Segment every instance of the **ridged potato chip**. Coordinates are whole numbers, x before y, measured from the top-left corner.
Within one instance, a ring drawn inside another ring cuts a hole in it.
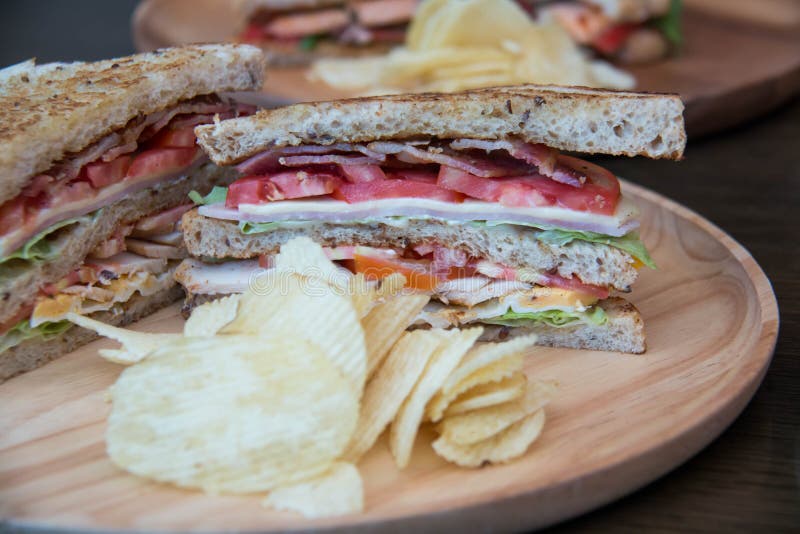
[[[504,379],[511,376],[515,372],[521,370],[523,362],[521,353],[534,345],[537,337],[533,334],[526,336],[521,336],[502,343],[483,343],[470,350],[456,370],[448,377],[441,389],[426,408],[426,417],[433,422],[437,422],[441,420],[448,405],[462,393],[478,385]]]
[[[130,365],[141,361],[158,348],[182,338],[181,334],[167,334],[143,333],[112,326],[79,314],[68,313],[66,319],[77,325],[119,342],[123,345],[124,350],[104,349],[99,351],[100,355],[112,362],[126,365]]]
[[[406,279],[401,273],[394,273],[380,280],[379,282],[367,280],[363,273],[358,273],[352,279],[349,287],[349,291],[359,318],[364,318],[376,306],[383,302],[388,298],[396,295],[403,289],[406,283]]]
[[[262,491],[323,474],[342,453],[350,440],[358,418],[358,400],[351,387],[334,365],[316,346],[293,337],[222,336],[214,338],[190,338],[155,352],[152,357],[123,371],[112,390],[112,409],[108,420],[107,449],[113,463],[135,474],[186,488],[200,488],[209,493],[244,493]]]
[[[463,467],[479,467],[486,464],[502,463],[507,462],[521,456],[540,435],[545,422],[545,410],[541,409],[518,421],[498,434],[486,440],[470,445],[461,445],[452,443],[442,436],[433,441],[433,448],[438,455],[451,462]]]
[[[430,358],[439,347],[441,338],[422,329],[405,333],[394,346],[388,356],[375,375],[368,383],[362,401],[359,419],[356,430],[344,456],[346,460],[356,462],[372,447],[379,436],[394,418],[403,402],[408,396],[422,374]]]
[[[447,442],[458,445],[470,445],[487,439],[501,432],[526,416],[543,408],[552,398],[556,390],[556,385],[552,382],[530,382],[522,398],[502,404],[488,407],[444,419],[440,424],[438,430],[441,435]]]
[[[310,480],[303,481],[295,484],[274,489],[263,501],[263,505],[279,510],[300,512],[304,517],[311,519],[336,516],[354,513],[362,512],[364,507],[364,494],[362,480],[357,468],[353,464],[342,462],[336,462],[326,473]]]
[[[391,426],[389,443],[396,465],[401,469],[405,468],[409,463],[413,445],[425,412],[425,407],[447,378],[459,364],[461,360],[484,330],[481,326],[463,330],[428,330],[426,334],[440,337],[439,348],[431,357],[422,375],[409,396],[404,402]]]
[[[447,408],[444,414],[445,418],[475,410],[508,402],[520,398],[525,392],[527,381],[526,375],[519,370],[511,376],[498,382],[491,382],[473,387],[457,397]]]
[[[184,325],[184,335],[190,337],[211,337],[215,335],[235,318],[241,296],[240,294],[234,294],[212,301],[208,302],[194,308],[191,315]]]
[[[274,267],[279,270],[295,273],[303,277],[320,280],[329,285],[343,291],[349,286],[352,275],[346,270],[337,266],[328,258],[320,245],[307,237],[297,237],[282,245],[274,260]]]
[[[260,276],[252,291],[242,294],[236,318],[223,328],[220,333],[227,334],[273,335],[303,339],[319,346],[345,376],[359,396],[363,391],[366,375],[366,350],[364,333],[351,300],[342,292],[317,279],[301,277],[293,273],[271,270]]]
[[[400,295],[374,307],[362,320],[367,351],[367,378],[371,377],[381,364],[392,347],[430,299],[429,295],[419,294],[412,294],[408,295]]]

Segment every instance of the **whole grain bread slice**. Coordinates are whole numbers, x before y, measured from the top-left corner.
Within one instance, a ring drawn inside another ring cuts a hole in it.
[[[58,336],[50,340],[31,339],[0,353],[0,382],[19,374],[39,367],[96,339],[98,335],[92,331],[75,326]],[[115,305],[111,310],[96,313],[89,315],[94,319],[117,326],[124,326],[167,306],[181,298],[183,291],[177,284],[170,288],[146,297],[137,293],[126,302]]]
[[[263,83],[264,58],[260,49],[246,45],[198,45],[163,50],[89,63],[52,63],[38,66],[31,60],[0,70],[0,204],[16,196],[34,175],[45,171],[69,153],[77,152],[105,135],[126,125],[132,118],[156,112],[196,96],[228,91],[258,90]]]
[[[625,252],[610,246],[577,241],[564,245],[551,245],[536,238],[537,231],[528,228],[503,225],[491,227],[466,223],[454,224],[435,219],[411,220],[406,224],[396,225],[379,222],[329,223],[315,222],[278,228],[258,234],[242,234],[236,222],[204,217],[194,209],[183,215],[182,224],[185,244],[190,255],[198,257],[225,258],[253,258],[263,254],[276,254],[281,245],[298,236],[306,236],[326,247],[357,245],[386,248],[403,248],[424,243],[436,243],[449,248],[461,250],[474,257],[482,258],[513,267],[556,273],[564,277],[578,276],[585,283],[613,287],[626,292],[638,277],[633,258]]]
[[[436,137],[442,139],[472,138],[493,140],[513,137],[563,150],[591,153],[678,159],[682,157],[686,140],[683,118],[683,104],[677,95],[639,93],[571,87],[525,85],[521,86],[488,88],[448,94],[440,93],[383,96],[296,104],[276,109],[262,110],[253,116],[228,120],[195,128],[199,143],[217,164],[232,164],[275,146],[294,146],[304,144],[361,143],[379,140],[404,140]]]
[[[506,327],[494,325],[485,325],[481,341],[500,341],[514,337],[533,333],[537,334],[537,345],[546,346],[608,351],[638,354],[646,351],[646,338],[643,321],[637,308],[623,298],[613,297],[597,303],[606,313],[608,320],[603,326],[585,323],[563,327],[555,327],[539,324],[520,327]]]
[[[207,163],[189,177],[164,183],[124,198],[102,209],[95,218],[66,227],[57,234],[55,247],[59,254],[55,260],[34,265],[17,259],[7,262],[0,271],[0,324],[16,315],[20,308],[32,302],[44,284],[57,282],[82,263],[89,252],[109,238],[119,226],[133,222],[147,215],[190,202],[187,196],[190,191],[195,190],[206,194],[214,185],[230,183],[235,177],[235,171]]]

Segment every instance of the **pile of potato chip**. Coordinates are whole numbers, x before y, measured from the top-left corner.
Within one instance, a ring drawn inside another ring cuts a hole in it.
[[[284,244],[273,269],[261,271],[247,293],[229,296],[196,308],[180,334],[151,334],[119,329],[73,313],[69,320],[122,343],[122,349],[99,351],[106,359],[128,365],[111,389],[112,406],[106,435],[108,454],[117,465],[137,475],[187,488],[198,488],[210,494],[269,492],[264,504],[280,510],[292,510],[313,518],[363,511],[363,484],[356,464],[388,427],[390,450],[399,469],[408,466],[420,424],[430,421],[440,435],[433,443],[435,452],[447,460],[467,468],[518,458],[541,433],[545,408],[556,387],[551,382],[529,382],[522,370],[524,352],[534,344],[535,336],[520,337],[503,343],[475,344],[483,329],[406,331],[430,297],[402,291],[406,280],[395,274],[377,283],[346,272],[327,259],[321,247],[305,237]]]
[[[325,59],[317,61],[310,70],[309,77],[335,88],[369,94],[383,94],[428,91],[450,92],[473,88],[533,83],[629,89],[635,86],[635,80],[631,75],[603,61],[589,59],[566,32],[555,23],[536,24],[513,0],[425,0],[418,9],[408,31],[405,46],[395,49],[385,56],[354,59]]]

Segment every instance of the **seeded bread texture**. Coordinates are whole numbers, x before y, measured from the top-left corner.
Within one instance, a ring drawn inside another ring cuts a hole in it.
[[[30,339],[0,354],[0,382],[19,374],[37,368],[98,338],[94,332],[75,326],[56,338],[46,341]],[[167,290],[145,297],[137,293],[127,302],[118,304],[111,310],[90,314],[92,318],[113,325],[124,326],[152,313],[180,299],[183,294],[182,288],[176,284]]]
[[[472,256],[518,268],[525,267],[555,273],[568,278],[576,275],[585,283],[611,287],[627,291],[639,274],[633,266],[633,258],[621,250],[605,245],[575,241],[563,246],[550,245],[535,238],[536,230],[506,225],[491,227],[463,224],[455,224],[434,220],[412,220],[402,226],[373,222],[337,224],[312,222],[300,226],[247,235],[240,231],[236,222],[204,217],[194,209],[183,215],[182,224],[185,244],[190,255],[198,257],[229,258],[250,258],[279,252],[280,246],[295,237],[306,236],[326,247],[357,245],[376,247],[402,248],[423,243],[437,243],[449,248],[461,250]]]
[[[120,225],[131,223],[147,215],[190,202],[187,196],[190,191],[196,190],[204,193],[210,191],[213,185],[230,183],[235,177],[234,169],[226,169],[207,163],[188,178],[168,182],[132,195],[104,208],[95,220],[66,227],[58,233],[56,249],[60,253],[55,260],[31,267],[29,262],[13,260],[4,265],[0,279],[0,323],[8,320],[15,315],[21,307],[30,303],[37,295],[40,287],[44,284],[57,282],[82,263],[89,252],[110,237]]]
[[[262,110],[253,116],[228,120],[195,128],[199,143],[217,164],[231,164],[276,146],[294,146],[304,144],[361,143],[379,140],[398,140],[436,137],[442,139],[472,138],[493,140],[514,137],[533,143],[542,143],[561,150],[591,153],[678,159],[682,157],[686,139],[682,112],[684,107],[678,95],[651,94],[566,87],[526,85],[483,89],[447,94],[432,93],[373,97],[324,102],[302,103],[275,109]]]
[[[582,349],[598,350],[640,354],[646,351],[646,339],[643,321],[639,312],[635,306],[623,299],[615,297],[603,300],[598,304],[607,314],[608,322],[603,325],[583,324],[558,328],[545,325],[538,325],[512,328],[494,325],[486,325],[481,341],[499,341],[518,336],[534,333],[538,336],[537,345]]]
[[[47,170],[65,155],[79,151],[111,132],[124,126],[134,117],[159,111],[196,96],[226,91],[258,90],[263,83],[264,59],[260,48],[244,45],[200,45],[168,49],[91,63],[56,63],[37,66],[32,60],[0,70],[0,177],[0,204],[16,196],[34,175]]]

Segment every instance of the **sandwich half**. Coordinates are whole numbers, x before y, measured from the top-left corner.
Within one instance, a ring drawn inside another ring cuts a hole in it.
[[[560,152],[569,151],[679,159],[686,143],[679,97],[571,88],[522,86],[445,94],[402,95],[294,105],[196,128],[199,143],[218,165],[235,165],[241,177],[227,188],[219,188],[200,201],[204,205],[183,215],[184,242],[190,255],[175,275],[187,291],[187,307],[225,294],[244,291],[285,241],[304,234],[325,247],[329,257],[348,269],[378,279],[396,271],[405,274],[410,289],[432,293],[434,300],[419,316],[415,326],[446,327],[482,323],[490,340],[530,332],[538,333],[540,344],[639,353],[645,350],[644,324],[635,307],[615,294],[629,292],[642,265],[654,266],[637,233],[639,221],[637,208],[621,194],[618,177],[596,165]]]
[[[218,92],[254,90],[261,86],[264,65],[262,52],[253,46],[215,45],[178,48],[91,63],[59,63],[36,66],[32,60],[0,70],[0,301],[0,380],[33,368],[93,339],[94,335],[63,320],[67,312],[90,314],[110,323],[126,323],[180,298],[181,292],[171,276],[184,252],[176,223],[191,204],[187,195],[192,191],[208,192],[213,185],[233,179],[231,171],[214,166],[197,146],[193,130],[196,125],[213,122],[215,116],[231,118],[255,111],[220,96]]]
[[[404,42],[406,30],[420,0],[244,0],[239,3],[240,16],[245,22],[238,39],[243,42],[259,46],[266,52],[271,64],[285,66],[306,64],[319,57],[348,57],[381,54]]]

